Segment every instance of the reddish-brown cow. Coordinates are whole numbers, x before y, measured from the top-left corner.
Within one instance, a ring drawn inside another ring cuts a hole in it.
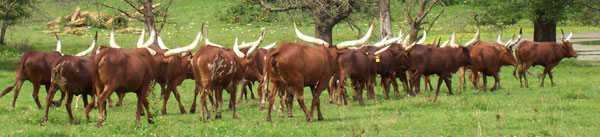
[[[570,41],[573,33],[571,32],[565,39],[564,32],[562,42],[564,43],[548,42],[537,42],[525,41],[519,44],[519,45],[515,50],[516,57],[519,65],[519,79],[522,87],[523,85],[522,77],[525,79],[525,87],[529,87],[528,84],[527,78],[525,73],[531,66],[540,65],[544,66],[544,68],[541,85],[543,88],[544,80],[547,73],[549,77],[553,87],[554,85],[552,72],[552,68],[556,66],[562,59],[566,58],[577,57],[578,55],[574,50],[572,45]]]
[[[33,84],[33,91],[32,95],[36,104],[37,104],[38,109],[43,109],[39,100],[39,93],[40,85],[44,85],[48,93],[50,86],[51,79],[50,81],[52,65],[56,60],[62,56],[61,49],[61,43],[59,37],[55,34],[57,40],[57,44],[56,51],[45,52],[37,51],[28,51],[23,54],[20,58],[17,68],[15,76],[15,83],[11,86],[5,89],[0,93],[0,97],[4,96],[15,88],[14,97],[12,103],[11,108],[14,108],[22,86],[26,79]],[[60,105],[64,97],[64,93],[63,93],[60,101],[54,102],[52,103],[58,106]]]

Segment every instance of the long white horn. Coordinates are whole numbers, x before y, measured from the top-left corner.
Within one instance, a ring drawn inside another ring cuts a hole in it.
[[[571,31],[568,36],[567,35],[566,41],[570,41],[573,35],[573,32]]]
[[[412,48],[416,45],[416,42],[411,43],[413,44],[409,44],[411,45],[406,47],[408,48],[405,48],[406,51],[410,50]]]
[[[57,40],[57,45],[55,51],[56,51],[62,54],[62,50],[61,52],[62,45],[60,39],[56,33],[54,33],[55,36]]]
[[[389,45],[385,47],[378,50],[374,53],[375,55],[379,55],[388,49],[391,45]]]
[[[182,47],[170,50],[166,52],[165,52],[164,56],[168,57],[169,56],[178,54],[182,53],[195,49],[202,38],[204,23],[202,23],[202,26],[200,31],[197,35],[195,39],[191,44],[184,47]]]
[[[380,47],[391,44],[397,41],[403,37],[397,37],[395,38],[389,39],[383,42],[383,45],[377,47]]]
[[[519,42],[520,42],[520,41],[522,37],[522,27],[519,32],[519,36],[518,34],[516,41],[515,39],[510,45],[510,49],[511,48]]]
[[[321,39],[316,38],[308,36],[305,35],[300,32],[297,28],[295,22],[294,24],[295,32],[298,38],[304,41],[312,43],[319,45],[329,46],[330,44]]]
[[[402,37],[403,38],[404,37],[401,29],[400,28],[398,36],[398,40],[399,41],[395,42],[401,44],[403,41]]]
[[[157,38],[158,44],[161,49],[165,49],[169,50],[169,48],[165,45],[160,36],[157,36]]]
[[[459,46],[456,42],[456,34],[454,31],[453,33],[450,40],[450,46],[453,47],[459,47]]]
[[[266,30],[263,30],[263,31],[261,35],[257,41],[249,43],[247,44],[253,44],[251,48],[250,46],[250,49],[247,51],[246,56],[252,56],[254,52],[260,44],[264,39],[265,33],[266,35]]]
[[[233,50],[237,57],[238,56],[240,58],[244,58],[245,56],[246,55],[242,52],[240,50],[238,46],[238,38],[236,37],[233,48]]]
[[[443,43],[442,43],[440,47],[446,47],[449,43],[450,39],[447,40]]]
[[[121,48],[121,47],[117,45],[116,40],[115,42],[114,30],[112,30],[111,33],[110,38],[110,40],[109,44],[110,42],[110,47],[115,48]]]
[[[410,38],[410,34],[407,34],[402,43],[403,47],[406,47],[404,48],[408,47],[409,42],[408,44]]]
[[[500,30],[499,34],[497,38],[497,43],[504,45],[505,45],[504,41],[503,43],[501,39],[503,31],[503,30],[501,27]]]
[[[509,40],[504,44],[503,43],[504,47],[509,47],[511,44],[513,40],[514,39],[511,39]],[[513,37],[514,38],[514,34]]]
[[[208,45],[223,48],[221,47],[225,47],[224,46],[214,43],[210,42],[207,36],[205,39],[205,44]]]
[[[243,43],[238,47],[241,49],[250,48],[256,45],[260,45],[260,44],[264,38],[265,33],[266,33],[264,29],[257,41],[252,42],[248,43]]]
[[[378,47],[384,46],[386,44],[383,44],[387,41],[385,40],[388,40],[388,36],[385,37],[380,41],[374,44],[373,45],[373,46]]]
[[[92,43],[89,48],[81,52],[76,54],[75,56],[84,56],[89,53],[93,50],[97,42],[97,31],[94,38],[94,39]]]
[[[478,28],[476,33],[473,39],[472,39],[463,45],[465,47],[471,46],[477,42],[478,40],[479,42],[480,36],[480,29]]]
[[[138,48],[142,47],[144,41],[145,33],[145,27],[142,31],[140,36],[137,42],[136,47]]]
[[[267,50],[268,50],[274,47],[277,43],[278,42],[274,42],[264,47],[261,48]]]
[[[156,36],[156,31],[152,28],[151,30],[149,39],[141,46],[143,47],[139,47],[137,48],[148,47],[153,44]]]
[[[352,46],[358,46],[363,44],[367,42],[367,41],[370,37],[373,29],[373,25],[372,23],[369,29],[366,33],[361,39],[349,41],[342,42],[338,44],[337,43],[337,48],[340,49],[341,49]]]
[[[423,44],[426,39],[426,36],[427,32],[425,31],[423,32],[423,36],[419,41],[418,39],[417,44]]]

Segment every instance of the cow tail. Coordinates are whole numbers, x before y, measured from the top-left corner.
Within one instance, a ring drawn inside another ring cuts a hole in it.
[[[11,86],[10,86],[3,90],[0,96],[1,97],[5,95],[10,92],[19,81],[23,81],[23,78],[24,74],[23,73],[26,61],[28,59],[29,55],[27,52],[19,59],[18,65],[16,71],[15,79],[15,83]]]
[[[100,94],[99,93],[103,91],[98,91],[96,88],[98,70],[98,66],[99,60],[96,59],[97,53],[98,49],[99,51],[100,46],[96,47],[96,45],[92,51],[91,57],[92,63],[92,88],[93,93],[95,93],[96,98],[98,98]],[[93,97],[92,99],[94,99]]]
[[[518,79],[516,75],[516,71],[517,71],[519,66],[523,64],[520,63],[522,63],[520,59],[521,58],[519,53],[517,49],[515,49],[515,59],[517,63],[517,64],[514,69],[513,72],[513,77],[516,79]]]

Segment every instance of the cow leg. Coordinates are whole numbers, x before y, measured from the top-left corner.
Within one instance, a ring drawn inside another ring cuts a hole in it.
[[[104,87],[102,91],[98,96],[97,98],[99,113],[99,117],[97,122],[98,126],[102,126],[103,121],[106,120],[106,116],[105,115],[107,114],[106,110],[107,100],[116,88],[117,87],[111,86],[107,84],[108,85],[104,85]],[[99,89],[101,88],[97,88],[95,89]]]
[[[293,117],[293,102],[294,94],[293,94],[289,92],[285,92],[288,93],[284,96],[286,96],[285,98],[285,102],[287,106],[287,113],[288,117]]]
[[[53,99],[51,100],[53,107],[60,107],[62,102],[63,102],[64,99],[66,94],[65,95],[64,91],[61,90],[61,97],[59,101],[53,101]],[[50,91],[50,84],[46,84],[44,85],[47,93]]]
[[[307,108],[304,102],[303,94],[303,90],[302,86],[296,86],[298,87],[294,87],[295,93],[296,98],[297,96],[297,100],[300,106],[304,112],[305,112],[307,121],[312,122],[314,122],[314,120],[312,116],[307,109]],[[296,84],[303,85],[302,83],[298,83]]]
[[[140,93],[145,91],[137,91],[136,96],[137,96],[137,100],[136,115],[136,123],[139,123],[140,119],[141,112],[143,111],[143,103],[142,96],[144,96]]]
[[[441,75],[438,80],[438,82],[436,90],[436,94],[434,100],[434,102],[436,102],[439,94],[440,87],[442,83],[443,78]]]
[[[246,88],[248,84],[248,81],[246,80],[245,79],[242,83],[240,96],[238,100],[238,102],[241,102],[243,97],[245,96],[247,101],[247,90]]]
[[[465,73],[466,69],[465,67],[460,67],[459,72],[459,85],[458,92],[461,93],[466,87]]]
[[[190,113],[195,113],[196,109],[196,102],[198,94],[201,92],[200,89],[200,87],[196,86],[194,92],[194,97],[193,102],[190,108]]]
[[[553,77],[551,69],[549,69],[547,73],[548,73],[551,83],[551,86],[554,87],[554,85],[555,85],[553,81]]]
[[[362,82],[357,81],[359,80],[355,80],[354,82],[353,80],[353,85],[355,85],[354,87],[354,91],[357,95],[358,100],[360,105],[364,105],[364,102],[362,98],[363,92],[364,83]],[[314,101],[316,97],[318,99],[318,96],[315,96],[315,98],[313,98]]]
[[[394,77],[390,79],[391,83],[394,88],[394,94],[398,100],[400,97],[400,95],[397,81],[395,75]]]
[[[345,103],[344,102],[345,106],[347,103],[347,98],[345,84],[346,86],[346,80],[347,80],[344,76],[346,75],[342,73],[344,72],[341,72],[339,79],[338,77],[337,90],[337,99],[338,97],[337,105],[340,106],[341,106],[342,99]]]
[[[119,93],[117,94],[119,99],[117,104],[115,105],[118,107],[123,106],[123,103],[122,103],[126,94],[124,93]],[[149,92],[151,92],[150,90]]]
[[[56,86],[52,86],[48,93],[48,95],[46,97],[46,107],[44,116],[40,122],[40,125],[43,125],[46,121],[47,123],[48,112],[49,114],[49,108],[51,105],[51,101],[54,96],[55,92],[56,94],[57,88]]]
[[[248,87],[247,87],[250,92],[249,95],[250,93],[251,99],[253,99],[254,101],[255,97],[253,91],[253,87],[252,89],[253,85],[254,82],[249,82]],[[261,86],[257,87],[260,88],[260,87]]]
[[[265,91],[266,94],[266,92],[270,93],[268,95],[268,99],[269,103],[267,107],[268,108],[267,110],[268,112],[266,117],[266,121],[271,121],[271,113],[273,106],[273,104],[275,100],[276,90],[275,90],[276,88],[274,87],[277,87],[276,84],[270,84],[272,85],[269,90]]]
[[[235,101],[237,89],[237,84],[234,84],[228,89],[231,97],[230,98],[230,103],[231,101],[230,105],[232,106],[232,111],[233,117],[234,119],[238,119],[239,118],[237,114],[236,107],[236,101]],[[246,99],[247,101],[247,98]]]
[[[413,89],[412,94],[415,95],[420,94],[420,78],[422,74],[420,72],[416,71],[411,76],[411,86]]]
[[[221,113],[223,102],[222,96],[223,90],[223,89],[218,88],[215,92],[215,99],[216,107],[217,111],[215,115],[215,119],[220,119],[222,117]]]
[[[449,92],[449,95],[454,95],[452,91],[451,84],[452,86],[451,81],[452,80],[448,77],[447,77],[443,79]]]
[[[181,101],[180,94],[175,86],[171,91],[172,91],[175,97],[178,102],[180,110],[181,115],[182,114],[185,114],[186,112],[186,111]]]
[[[369,80],[365,81],[367,82],[366,84],[367,88],[366,86],[367,90],[367,93],[374,93],[374,90],[375,80],[373,75],[371,79],[371,77],[367,79]],[[362,94],[360,95],[362,96]],[[362,99],[362,97],[360,98]]]
[[[19,95],[22,85],[24,82],[24,80],[17,80],[17,82],[16,82],[14,87],[15,87],[14,95],[11,107],[11,109],[14,109],[16,102],[17,99]],[[2,96],[3,96],[9,92],[10,91],[10,87],[8,88],[6,89],[8,90],[4,90],[2,94]]]
[[[323,118],[320,106],[320,95],[326,87],[328,85],[324,84],[318,84],[316,88],[314,93],[313,94],[313,104],[316,105],[317,111],[318,120],[324,120],[324,116]],[[311,116],[312,114],[312,109],[311,111]],[[362,97],[362,93],[361,91],[361,95]],[[362,98],[361,99],[362,101]]]
[[[75,110],[79,109],[78,108],[78,103],[79,99],[83,96],[84,109],[89,103],[88,100],[87,95],[83,94],[82,95],[78,95],[75,102],[76,106],[75,105]]]
[[[164,116],[165,115],[167,114],[167,110],[166,110],[168,99],[170,98],[171,90],[171,86],[169,86],[166,88],[165,89],[165,85],[161,84],[160,87],[161,85],[161,97],[163,98],[163,102],[161,110],[161,112]]]
[[[201,90],[197,87],[195,91],[195,95],[193,105],[192,103],[192,108],[190,110],[191,113],[194,113],[196,108],[196,97],[199,92],[200,94],[200,106],[201,106],[200,110],[200,114],[202,121],[204,121],[209,117],[205,117],[204,113],[206,109],[207,113],[208,112],[208,108],[204,109],[203,108],[207,105],[206,98],[207,91],[204,89]]]
[[[74,118],[72,113],[71,104],[73,100],[74,95],[73,94],[72,92],[67,92],[67,101],[65,102],[65,106],[68,113],[70,119],[70,123],[73,124],[77,124],[77,122]]]
[[[38,109],[42,109],[41,102],[40,104],[39,97],[39,92],[40,86],[39,82],[35,82],[34,84],[33,82],[33,89],[34,87],[33,91],[32,96],[34,100],[38,107]]]
[[[482,81],[483,79],[483,83],[482,87],[481,87],[483,91],[486,91],[487,89],[487,76],[485,75],[481,75]]]
[[[84,115],[89,122],[90,117],[89,119],[89,113],[94,106],[95,104],[95,99],[96,101],[94,94],[91,94],[91,103],[90,103],[85,106]]]
[[[498,88],[500,88],[500,80],[498,74],[499,73],[495,73],[491,76],[493,76],[495,81],[493,87],[489,90],[493,92],[494,91]]]
[[[147,99],[148,93],[151,93],[152,91],[149,85],[142,87],[141,94],[143,96],[138,96],[138,100],[142,99],[140,100],[144,101],[142,102],[147,114],[146,113],[148,123],[153,124],[154,124],[153,117],[150,111],[151,111],[149,107],[149,103]]]
[[[524,84],[525,82],[525,87],[528,88],[529,86],[528,87],[528,82],[527,78],[526,73],[528,69],[531,65],[532,64],[528,63],[524,65],[523,64],[521,71],[520,69],[519,74],[521,79],[521,75],[523,77],[525,81]]]
[[[381,80],[381,84],[382,84],[384,88],[385,98],[386,100],[389,99],[389,93],[390,85],[391,81],[389,76],[384,76],[386,77],[382,77]],[[374,95],[371,95],[372,96],[368,98],[370,99],[374,99]]]

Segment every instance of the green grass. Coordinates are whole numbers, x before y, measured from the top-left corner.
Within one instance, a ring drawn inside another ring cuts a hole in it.
[[[366,105],[362,106],[353,101],[347,106],[342,107],[327,103],[328,92],[323,93],[321,97],[323,114],[326,120],[308,124],[298,104],[294,100],[294,118],[279,118],[279,111],[272,114],[273,122],[265,122],[266,111],[258,111],[258,100],[243,101],[237,106],[240,119],[232,119],[231,109],[223,109],[223,119],[202,121],[199,114],[180,114],[175,100],[170,98],[167,115],[159,115],[161,103],[159,98],[151,95],[149,99],[156,124],[147,124],[143,116],[141,123],[135,123],[135,95],[130,93],[126,96],[123,107],[109,109],[105,127],[95,127],[98,110],[92,110],[90,122],[84,119],[81,109],[74,111],[74,116],[82,124],[70,126],[65,107],[51,108],[48,122],[43,127],[38,124],[45,112],[36,108],[31,96],[32,86],[28,81],[24,85],[15,109],[9,109],[13,94],[0,98],[0,136],[213,136],[345,136],[358,135],[362,129],[365,136],[541,136],[597,136],[600,132],[600,123],[597,119],[600,115],[600,102],[597,83],[600,83],[597,78],[600,67],[572,59],[566,59],[554,69],[555,87],[551,87],[547,78],[545,87],[540,87],[542,67],[537,66],[529,70],[534,75],[529,75],[530,88],[521,88],[519,82],[512,75],[513,67],[504,67],[501,76],[502,89],[495,92],[486,92],[478,93],[469,83],[467,89],[460,94],[448,96],[448,90],[442,85],[439,102],[432,102],[434,92],[425,92],[419,96],[406,96],[401,89],[402,99],[385,100],[380,85],[376,86],[377,100],[366,100]],[[243,40],[251,41],[257,38],[261,27],[266,27],[269,31],[264,43],[296,40],[291,23],[276,23],[230,24],[219,22],[215,15],[230,4],[214,0],[190,1],[177,0],[173,3],[171,19],[173,23],[167,25],[162,35],[168,47],[189,44],[199,29],[201,22],[206,22],[211,41],[225,45],[232,45],[234,37],[239,37]],[[55,45],[55,39],[50,35],[41,33],[45,28],[43,21],[10,27],[6,40],[13,45],[28,45],[30,50],[52,51]],[[22,51],[14,47],[0,47],[0,89],[13,85],[16,64]],[[65,54],[74,54],[88,47],[94,31],[98,31],[102,36],[100,40],[108,43],[108,29],[91,29],[83,36],[66,35],[61,37]],[[452,31],[465,32],[463,41],[467,41],[473,34],[475,28],[469,24],[464,30],[452,27],[450,22],[460,24],[460,19],[453,21],[454,16],[444,16],[440,20],[429,37],[441,36],[447,38]],[[53,2],[47,2],[41,4],[52,16],[67,15],[78,5],[85,5],[87,2],[72,2],[64,4]],[[357,38],[357,31],[350,31],[347,25],[337,25],[333,33],[334,43]],[[184,105],[188,110],[193,99],[193,81],[187,80],[179,87]],[[130,34],[117,34],[117,41],[121,46],[132,48],[138,36]],[[516,33],[519,25],[523,26],[525,35],[531,34],[532,28],[528,21],[523,21],[517,25],[505,29],[505,39]],[[488,41],[494,41],[498,31],[492,27],[484,26],[482,38]],[[459,15],[469,11],[467,7],[456,6],[447,11],[445,15]],[[567,26],[565,28],[573,28],[576,32],[599,31],[597,27]],[[394,15],[394,33],[403,24],[400,15]],[[313,35],[313,26],[303,24],[300,29],[306,34]],[[127,8],[121,1],[110,0],[106,3]],[[452,79],[455,93],[458,86],[458,75]],[[308,104],[313,99],[306,88],[305,99]],[[40,99],[44,100],[46,95],[45,90],[40,91]],[[81,6],[85,9],[95,10],[96,6]],[[359,22],[360,27],[366,29],[368,24]],[[371,43],[375,42],[379,36],[373,35]],[[437,84],[437,77],[432,77],[433,85]],[[159,96],[159,90],[156,86],[154,93]],[[226,106],[230,95],[225,95]],[[377,29],[373,34],[379,34]]]

